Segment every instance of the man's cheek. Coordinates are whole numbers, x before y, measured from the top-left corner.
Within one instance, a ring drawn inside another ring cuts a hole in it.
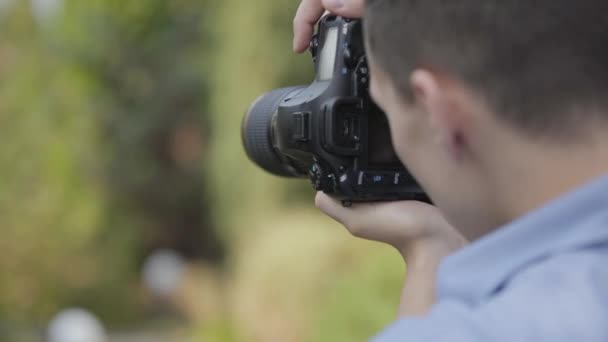
[[[402,120],[396,119],[391,119],[389,115],[389,123],[392,143],[395,151],[403,163],[404,161],[402,156],[407,155],[407,150],[408,150],[407,146],[409,143],[407,138],[407,134],[405,134],[403,125]]]
[[[408,114],[412,113],[400,113],[401,115],[390,118],[389,122],[393,144],[395,151],[402,163],[407,163],[418,159],[418,155],[422,153],[424,142],[424,135],[427,131],[414,116]]]

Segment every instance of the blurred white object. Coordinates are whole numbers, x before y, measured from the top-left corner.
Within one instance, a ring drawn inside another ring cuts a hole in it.
[[[185,261],[180,255],[173,251],[169,250],[159,250],[150,255],[145,261],[142,272],[143,281],[146,287],[154,294],[161,297],[168,297],[175,293],[181,284],[185,269]]]
[[[54,19],[62,7],[63,5],[63,0],[30,0],[33,14],[36,19],[40,24],[44,24],[48,21]],[[5,0],[0,0],[1,1],[7,1]]]
[[[49,324],[47,334],[49,342],[105,342],[107,340],[104,328],[97,318],[86,310],[75,308],[62,311],[53,318]]]

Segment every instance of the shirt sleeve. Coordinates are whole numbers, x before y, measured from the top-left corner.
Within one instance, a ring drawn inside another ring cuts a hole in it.
[[[372,340],[376,342],[532,342],[544,341],[561,342],[583,341],[604,342],[608,340],[608,264],[603,262],[588,263],[576,259],[557,261],[551,265],[547,265],[539,272],[529,272],[519,277],[500,291],[478,305],[473,305],[458,301],[443,300],[438,303],[427,316],[419,318],[409,318],[398,321]]]

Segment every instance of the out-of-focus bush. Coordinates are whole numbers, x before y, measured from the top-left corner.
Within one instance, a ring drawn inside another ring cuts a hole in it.
[[[222,242],[216,233],[206,204],[209,198],[208,187],[204,182],[203,167],[208,163],[207,146],[210,136],[208,102],[209,73],[207,51],[213,47],[208,32],[207,4],[193,1],[105,1],[71,1],[68,7],[69,18],[79,18],[63,24],[72,58],[93,81],[92,97],[103,149],[105,153],[104,174],[110,206],[109,216],[133,216],[140,221],[141,254],[145,255],[160,248],[170,248],[191,259],[203,258],[218,262],[223,256]]]
[[[0,240],[0,319],[9,323],[24,322],[41,324],[61,306],[84,296],[109,309],[102,298],[94,295],[103,293],[119,301],[110,309],[119,318],[129,314],[129,303],[133,302],[125,296],[121,298],[115,284],[122,283],[122,287],[129,287],[129,283],[122,273],[130,255],[126,247],[131,238],[126,231],[120,243],[107,245],[100,241],[98,233],[104,205],[96,177],[99,156],[96,127],[87,100],[88,81],[67,63],[49,50],[27,6],[22,3],[3,16],[0,43],[0,77],[4,80],[0,86],[0,189],[0,224],[2,236]]]
[[[40,327],[62,307],[81,306],[93,311],[111,329],[144,325],[158,332],[164,325],[146,321],[146,295],[139,283],[141,259],[152,249],[163,247],[175,248],[194,260],[186,266],[186,279],[177,300],[182,316],[173,340],[236,341],[343,341],[364,340],[394,318],[403,270],[398,257],[387,248],[351,238],[344,230],[312,208],[314,194],[306,180],[285,180],[268,175],[247,160],[240,144],[240,121],[245,110],[259,94],[277,87],[309,83],[313,77],[310,56],[291,53],[291,24],[298,0],[174,0],[64,0],[64,7],[43,23],[34,21],[27,1],[15,1],[0,11],[0,129],[0,254],[0,340],[8,340],[2,330],[19,325]],[[196,259],[225,260],[217,268]]]
[[[285,180],[268,175],[246,160],[241,150],[238,127],[244,111],[257,96],[273,88],[311,82],[314,75],[309,54],[295,55],[291,52],[292,20],[299,1],[264,0],[253,2],[225,0],[215,17],[215,35],[222,38],[215,51],[214,80],[212,91],[213,121],[216,136],[212,146],[214,162],[211,171],[217,194],[216,208],[223,227],[230,230],[232,254],[231,259],[232,325],[244,341],[364,341],[395,318],[403,272],[400,258],[388,248],[353,239],[342,228],[311,208],[314,194],[307,180]],[[228,338],[217,341],[234,341]]]

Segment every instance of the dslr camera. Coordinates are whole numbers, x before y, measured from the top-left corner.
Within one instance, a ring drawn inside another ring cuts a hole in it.
[[[357,202],[408,200],[429,201],[421,188],[396,156],[391,140],[390,132],[386,116],[371,99],[369,93],[369,72],[363,40],[362,21],[329,15],[321,19],[310,46],[316,73],[314,82],[307,86],[297,86],[273,90],[259,97],[249,108],[242,122],[242,138],[245,150],[252,161],[265,170],[275,175],[289,177],[309,177],[314,189],[321,191],[338,199],[345,205]]]

